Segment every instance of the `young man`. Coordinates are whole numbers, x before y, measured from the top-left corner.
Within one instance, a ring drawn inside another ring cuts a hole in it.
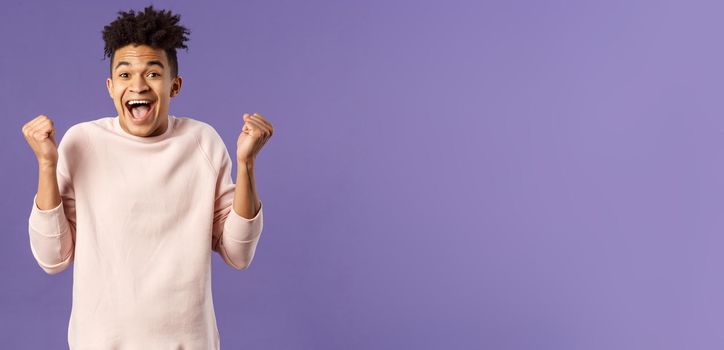
[[[179,94],[183,79],[178,74],[176,48],[185,48],[187,29],[177,24],[180,16],[148,6],[141,12],[119,12],[119,17],[103,29],[106,55],[111,58],[111,75],[106,85],[119,115],[79,123],[70,127],[56,148],[54,122],[42,114],[22,126],[24,136],[37,157],[39,168],[39,183],[29,219],[29,235],[32,254],[42,269],[51,275],[63,271],[73,262],[73,299],[68,331],[70,349],[219,349],[220,345],[211,292],[211,251],[217,252],[228,265],[240,270],[251,264],[263,225],[262,204],[256,193],[254,177],[254,159],[273,132],[271,124],[257,113],[243,115],[243,126],[236,145],[236,186],[231,177],[231,159],[223,140],[209,124],[186,117],[168,115],[170,99]]]

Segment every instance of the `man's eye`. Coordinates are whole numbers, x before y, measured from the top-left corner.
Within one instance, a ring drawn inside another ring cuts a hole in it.
[[[122,73],[118,75],[121,77],[126,77],[127,73]]]
[[[160,74],[153,72],[148,74],[150,75],[155,74],[155,76],[160,76]]]

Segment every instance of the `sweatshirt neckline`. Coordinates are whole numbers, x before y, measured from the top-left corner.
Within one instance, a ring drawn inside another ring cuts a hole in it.
[[[120,124],[120,118],[117,114],[113,119],[114,128],[115,128],[117,132],[127,138],[138,141],[147,143],[151,143],[160,141],[167,138],[171,133],[174,126],[175,116],[168,114],[167,116],[168,122],[167,127],[163,134],[148,137],[144,137],[138,136],[131,134],[124,130]]]

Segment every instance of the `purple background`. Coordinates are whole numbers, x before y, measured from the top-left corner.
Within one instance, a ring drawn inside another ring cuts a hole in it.
[[[716,1],[296,1],[180,2],[158,1],[153,4],[181,14],[181,22],[191,29],[189,51],[179,50],[182,93],[171,102],[171,114],[204,120],[216,128],[233,153],[244,112],[260,112],[275,126],[275,134],[259,155],[256,170],[258,192],[265,205],[265,229],[250,269],[236,272],[214,256],[213,289],[222,349],[716,349],[724,348],[724,187],[722,95],[724,43],[721,15],[724,5]],[[5,194],[1,197],[4,244],[0,245],[0,343],[9,350],[65,347],[71,296],[72,269],[49,277],[35,262],[29,248],[27,220],[37,186],[37,162],[21,134],[22,124],[42,113],[55,120],[59,137],[74,123],[116,114],[104,84],[108,73],[100,31],[121,10],[140,9],[148,2],[25,2],[5,0],[0,18],[0,109],[5,125],[0,136],[0,157]]]

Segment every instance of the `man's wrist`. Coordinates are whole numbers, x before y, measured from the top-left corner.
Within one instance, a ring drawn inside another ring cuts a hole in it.
[[[57,168],[57,163],[38,161],[38,167],[41,172],[55,172]]]
[[[253,159],[249,160],[250,159],[245,160],[237,159],[237,162],[238,168],[240,171],[243,166],[245,169],[253,169],[254,165],[254,161]]]

